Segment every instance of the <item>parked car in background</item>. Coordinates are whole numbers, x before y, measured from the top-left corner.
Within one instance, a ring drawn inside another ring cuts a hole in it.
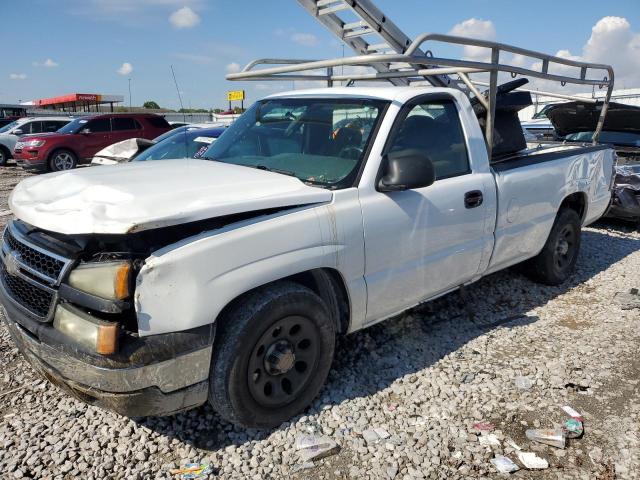
[[[29,117],[16,120],[0,128],[0,165],[5,165],[8,160],[12,158],[14,148],[19,138],[25,135],[36,134],[51,133],[56,131],[69,123],[73,119],[62,117],[43,117],[27,118]]]
[[[170,126],[163,117],[153,114],[104,114],[75,119],[54,134],[42,135],[32,135],[27,139],[17,142],[14,151],[14,156],[19,165],[28,170],[45,171],[61,171],[75,168],[78,164],[90,162],[95,153],[114,143],[131,138],[139,138],[152,139],[170,130]]]
[[[113,165],[143,158],[144,160],[174,158],[192,158],[205,149],[225,131],[224,127],[213,127],[209,124],[195,124],[174,129],[152,140],[136,138],[127,140],[111,145],[97,153],[92,160],[91,165]],[[154,151],[147,155],[150,150]]]
[[[617,156],[616,168],[611,205],[607,212],[606,216],[640,223],[640,107],[617,103],[610,103],[601,134],[599,139],[599,143],[612,145],[615,149]],[[551,106],[545,111],[559,137],[568,142],[581,142],[590,143],[602,108],[602,103],[589,104],[576,102],[567,102]]]

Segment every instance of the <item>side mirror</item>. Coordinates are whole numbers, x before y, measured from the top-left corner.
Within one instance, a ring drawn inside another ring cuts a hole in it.
[[[408,149],[387,154],[383,159],[384,164],[382,176],[379,181],[377,187],[378,191],[384,192],[399,191],[427,187],[434,183],[435,179],[435,174],[433,165],[430,159],[422,152],[418,150]]]
[[[80,133],[84,135],[90,134],[91,132],[89,128],[85,128],[81,130]]]
[[[12,132],[13,134],[19,136],[24,134],[22,133],[24,133],[22,129],[16,129]]]

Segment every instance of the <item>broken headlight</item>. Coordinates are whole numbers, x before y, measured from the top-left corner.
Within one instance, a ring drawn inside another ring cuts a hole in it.
[[[100,297],[104,299],[115,300],[123,300],[129,297],[131,293],[130,291],[132,267],[131,262],[127,261],[114,261],[112,262],[86,263],[81,264],[69,274],[68,284],[72,287],[83,292]]]

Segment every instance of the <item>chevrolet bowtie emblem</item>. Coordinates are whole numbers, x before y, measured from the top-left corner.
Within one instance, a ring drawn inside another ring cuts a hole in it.
[[[6,271],[11,275],[17,275],[19,270],[19,266],[17,254],[13,252],[9,252],[11,253],[6,254],[4,258],[4,262]]]

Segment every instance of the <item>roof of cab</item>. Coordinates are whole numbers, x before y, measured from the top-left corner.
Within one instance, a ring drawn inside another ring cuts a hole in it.
[[[297,90],[276,93],[265,98],[296,97],[337,98],[343,97],[354,98],[364,98],[377,99],[391,101],[395,100],[400,101],[405,101],[418,95],[433,93],[442,93],[455,94],[456,90],[445,88],[425,86],[424,87],[408,86],[394,87],[396,86],[384,86],[380,87],[337,87]]]

